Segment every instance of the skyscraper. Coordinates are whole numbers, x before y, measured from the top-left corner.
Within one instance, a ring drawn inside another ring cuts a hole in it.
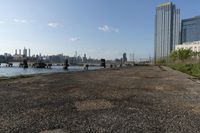
[[[127,58],[126,53],[123,53],[123,62],[127,62]]]
[[[17,49],[15,49],[15,55],[17,55]]]
[[[32,50],[28,49],[28,54],[29,58],[31,55],[31,51]]]
[[[84,54],[83,61],[85,64],[87,61],[87,59],[86,54]]]
[[[175,5],[171,2],[166,2],[168,3],[164,3],[158,6],[157,6],[156,10],[155,21],[155,45],[154,49],[155,53],[155,61],[164,59],[169,56],[170,52],[175,49],[175,45],[176,45],[179,43],[180,39],[181,24],[180,17],[180,9],[177,9]]]
[[[19,55],[21,55],[21,49],[19,49]]]
[[[25,57],[27,57],[27,50],[24,46],[23,55]]]
[[[196,41],[200,41],[200,16],[196,17],[195,17],[187,19],[182,20],[182,24],[181,29],[182,27],[181,38],[181,43],[192,42]]]

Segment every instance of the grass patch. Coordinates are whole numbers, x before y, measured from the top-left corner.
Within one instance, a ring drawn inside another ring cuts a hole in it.
[[[180,72],[186,73],[193,76],[200,78],[200,63],[194,63],[188,64],[180,63],[176,63],[174,64],[167,64],[167,66],[175,70],[182,71]]]

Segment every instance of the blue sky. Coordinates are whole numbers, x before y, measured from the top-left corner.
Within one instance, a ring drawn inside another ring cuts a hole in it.
[[[23,47],[30,48],[33,54],[37,54],[41,53],[47,55],[64,53],[62,54],[73,56],[76,50],[81,57],[85,53],[94,58],[99,58],[104,57],[108,59],[120,58],[125,51],[127,54],[134,53],[136,58],[144,58],[150,55],[153,56],[154,42],[154,22],[155,8],[157,5],[168,1],[164,0],[0,0],[0,55],[6,52],[14,54],[15,49],[23,49]],[[181,9],[181,18],[187,18],[200,15],[200,0],[174,0],[175,5]]]

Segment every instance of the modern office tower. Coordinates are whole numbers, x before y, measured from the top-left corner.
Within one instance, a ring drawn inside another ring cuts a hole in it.
[[[28,49],[28,54],[30,58],[31,56],[31,51],[32,50]]]
[[[87,59],[86,54],[84,54],[83,61],[85,64],[87,61]]]
[[[19,49],[19,55],[21,55],[21,49]]]
[[[200,41],[200,16],[196,17],[195,17],[187,19],[182,20],[182,24],[181,29],[182,29],[181,36],[181,43],[192,42],[196,41]]]
[[[15,49],[15,55],[17,55],[17,49]]]
[[[23,55],[25,57],[27,57],[27,50],[24,46]]]
[[[75,53],[74,57],[77,58],[77,54],[78,55],[76,50]]]
[[[180,41],[180,34],[181,28],[180,13],[180,9],[177,9],[175,5],[171,2],[167,2],[169,3],[160,4],[162,5],[157,6],[156,10],[155,21],[155,45],[154,49],[155,53],[154,52],[155,60],[156,61],[164,59],[169,56],[170,52],[175,49],[175,45],[177,45]]]
[[[123,53],[123,62],[127,62],[127,58],[126,53]]]

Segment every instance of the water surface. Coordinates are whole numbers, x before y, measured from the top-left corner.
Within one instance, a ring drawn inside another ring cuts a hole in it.
[[[63,72],[72,71],[84,71],[84,68],[81,66],[69,66],[69,69],[64,71],[63,66],[52,66],[52,68],[51,69],[43,68],[30,68],[32,67],[26,68],[20,68],[19,69],[18,64],[14,63],[14,66],[12,67],[6,67],[6,64],[1,64],[0,69],[0,77],[8,77],[22,75],[36,74],[45,73]],[[89,67],[89,70],[94,70],[99,69],[102,67]]]

